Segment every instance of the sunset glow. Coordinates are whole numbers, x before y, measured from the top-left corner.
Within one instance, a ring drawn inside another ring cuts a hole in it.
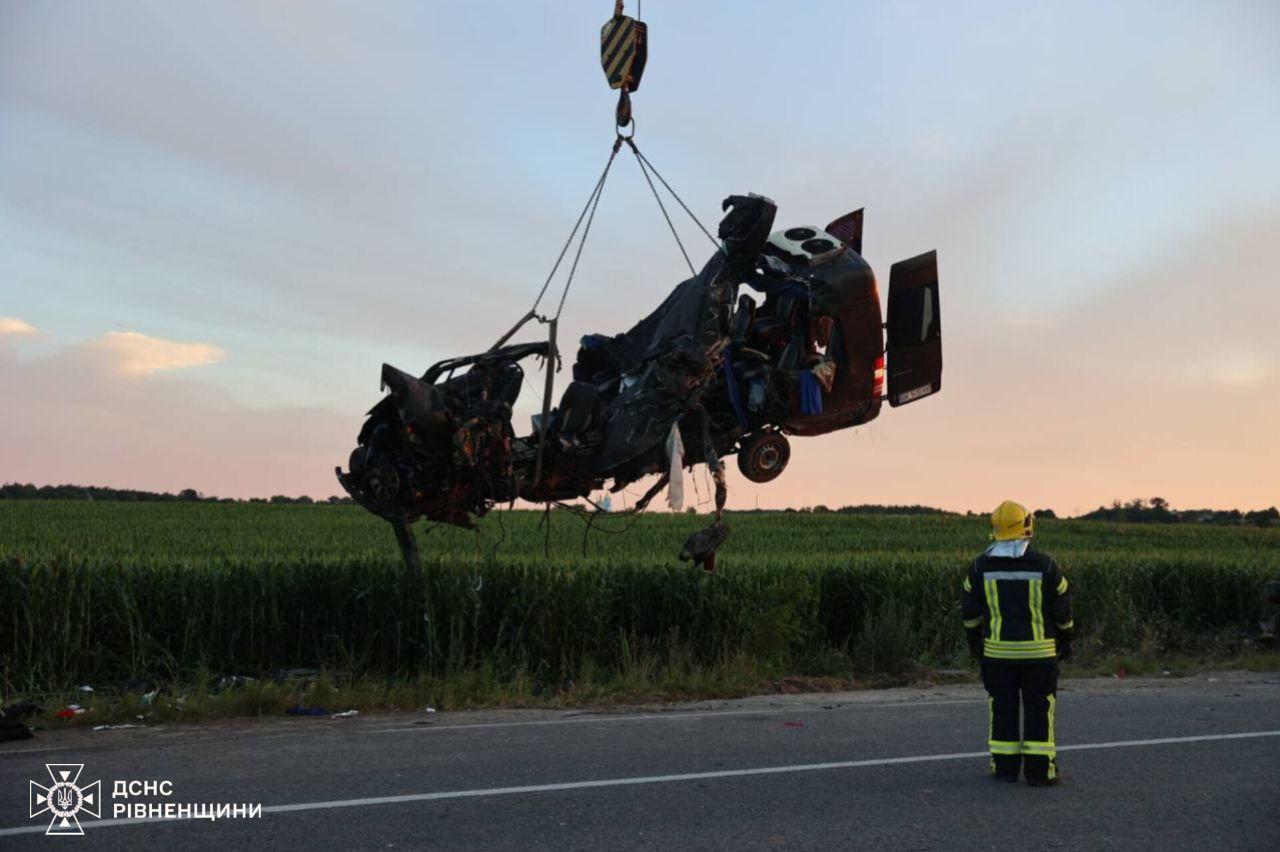
[[[332,468],[345,463],[386,361],[414,374],[445,357],[484,350],[528,308],[609,151],[613,102],[593,54],[599,21],[570,4],[513,4],[495,33],[490,9],[461,1],[390,6],[248,3],[129,5],[49,2],[7,8],[0,48],[0,481],[86,484],[244,496],[341,493]],[[731,463],[730,508],[899,503],[982,510],[1006,498],[1070,514],[1118,499],[1161,496],[1176,506],[1265,507],[1280,502],[1280,288],[1274,261],[1280,214],[1279,8],[1273,3],[991,4],[981,12],[944,3],[926,15],[912,5],[832,2],[793,17],[766,3],[645,3],[654,36],[644,88],[633,99],[645,151],[707,224],[716,222],[722,197],[754,190],[778,201],[778,226],[821,223],[866,206],[865,253],[884,286],[893,261],[938,249],[945,363],[942,393],[851,431],[794,440],[790,468],[770,487],[743,482]],[[559,330],[567,366],[581,334],[621,332],[658,304],[688,271],[633,162],[617,162]],[[523,432],[537,406],[531,375],[513,422]],[[685,246],[700,264],[712,247],[681,220]]]

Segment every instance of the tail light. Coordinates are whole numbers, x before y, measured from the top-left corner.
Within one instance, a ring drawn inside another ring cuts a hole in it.
[[[877,357],[874,363],[874,376],[872,394],[873,399],[881,399],[884,395],[885,369],[885,357],[882,355]]]

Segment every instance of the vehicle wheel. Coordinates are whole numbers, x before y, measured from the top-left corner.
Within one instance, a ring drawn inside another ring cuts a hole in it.
[[[747,438],[738,454],[738,465],[741,472],[748,480],[759,483],[769,482],[778,477],[785,468],[789,460],[790,450],[789,443],[783,434],[776,432],[757,433]]]
[[[368,489],[377,500],[383,502],[391,502],[399,493],[401,484],[400,477],[395,468],[383,461],[377,461],[366,472],[364,478]]]

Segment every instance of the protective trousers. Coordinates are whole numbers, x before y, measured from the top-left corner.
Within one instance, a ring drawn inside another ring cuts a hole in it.
[[[981,667],[984,686],[988,694],[989,716],[989,744],[992,774],[1015,780],[1023,768],[1028,782],[1052,781],[1057,778],[1055,732],[1056,693],[1058,669],[1056,660],[1041,662],[1008,662],[984,658]]]

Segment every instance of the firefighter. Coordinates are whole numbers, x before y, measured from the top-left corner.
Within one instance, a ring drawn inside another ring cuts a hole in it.
[[[991,514],[992,544],[972,563],[962,585],[962,615],[971,653],[980,660],[983,683],[988,694],[990,771],[999,780],[1016,782],[1023,771],[1029,785],[1048,786],[1058,783],[1055,736],[1056,691],[1059,661],[1069,657],[1074,628],[1070,585],[1053,559],[1030,548],[1034,524],[1033,515],[1016,502],[1004,501]]]

